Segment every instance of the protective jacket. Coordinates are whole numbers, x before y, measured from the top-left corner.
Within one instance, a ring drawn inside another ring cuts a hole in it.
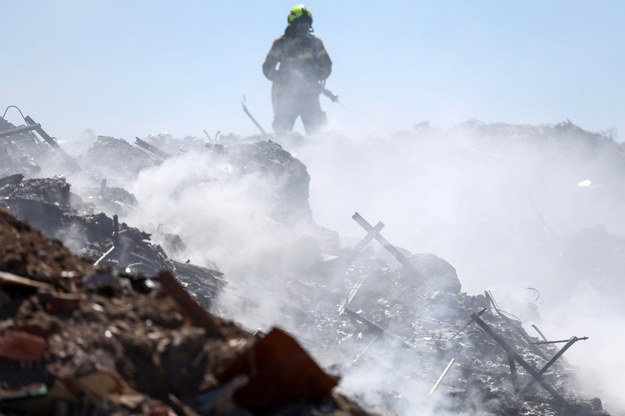
[[[323,88],[323,83],[330,74],[332,69],[332,62],[321,40],[312,34],[298,35],[290,32],[290,26],[282,36],[275,40],[262,66],[264,75],[273,82],[272,89],[272,101],[274,113],[273,129],[278,133],[288,132],[292,130],[297,117],[301,117],[306,133],[313,133],[322,129],[327,124],[327,117],[320,107],[319,96]]]
[[[291,36],[285,34],[274,41],[263,65],[263,72],[268,79],[279,85],[288,87],[292,94],[311,92],[320,92],[319,82],[325,80],[331,74],[332,62],[320,38],[310,34],[303,36]]]

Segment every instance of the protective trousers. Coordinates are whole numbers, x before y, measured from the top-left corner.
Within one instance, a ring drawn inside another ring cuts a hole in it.
[[[327,117],[320,107],[319,96],[319,92],[302,92],[295,94],[287,88],[274,83],[272,90],[272,101],[274,113],[274,119],[272,124],[273,130],[277,133],[291,132],[298,116],[301,118],[306,134],[313,134],[322,130],[327,124]]]

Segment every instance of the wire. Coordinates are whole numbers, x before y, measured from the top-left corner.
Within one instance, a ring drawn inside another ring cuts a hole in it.
[[[5,118],[6,114],[10,108],[15,108],[20,114],[24,120],[26,122],[25,117],[22,112],[17,106],[13,105],[9,105],[5,110],[4,114],[3,114],[2,118]]]
[[[520,323],[524,322],[517,316],[509,312],[505,311],[501,309],[497,309],[497,313],[498,312],[506,317],[506,318],[518,321]]]

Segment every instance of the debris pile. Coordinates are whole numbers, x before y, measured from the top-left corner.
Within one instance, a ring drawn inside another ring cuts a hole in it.
[[[49,141],[38,141],[28,150],[14,150],[22,136],[6,135],[11,166],[0,179],[0,205],[52,238],[62,241],[71,251],[2,211],[0,233],[1,307],[0,366],[13,376],[0,386],[0,409],[28,413],[87,411],[93,413],[150,414],[368,414],[332,391],[339,379],[327,372],[366,379],[371,374],[383,374],[383,382],[366,385],[378,393],[380,400],[375,404],[358,389],[348,391],[360,402],[388,414],[414,414],[426,409],[444,414],[605,416],[600,399],[586,399],[577,392],[574,373],[561,355],[585,336],[554,340],[529,336],[519,320],[500,309],[491,292],[475,296],[465,294],[453,265],[431,253],[412,254],[391,244],[382,234],[384,223],[371,224],[357,212],[352,218],[365,230],[365,237],[352,248],[340,248],[336,234],[314,224],[308,199],[309,177],[306,166],[272,140],[200,145],[196,139],[171,143],[162,135],[135,141],[135,147],[124,140],[100,136],[84,157],[76,157],[65,177],[34,178],[40,147],[51,148]],[[307,222],[316,232],[297,238],[291,248],[300,267],[287,272],[276,263],[261,272],[275,275],[273,280],[259,281],[251,290],[213,267],[203,267],[169,257],[173,253],[186,253],[183,237],[158,231],[160,245],[153,243],[150,234],[119,220],[141,207],[124,185],[185,154],[192,151],[211,164],[210,176],[199,176],[182,186],[194,191],[207,184],[227,187],[249,179],[255,186],[248,190],[269,202],[268,218],[287,229]],[[285,296],[275,302],[284,318],[282,329],[248,332],[216,316],[235,317],[250,329],[262,327],[259,311],[278,281]],[[84,179],[74,195],[67,179]],[[320,360],[321,367],[298,345],[299,341]],[[385,258],[370,248],[373,241],[387,253]],[[399,269],[388,266],[390,260],[399,263]],[[265,181],[274,184],[268,193]],[[297,335],[297,342],[284,330]]]
[[[192,182],[183,185],[190,187],[206,182],[226,182],[239,181],[253,175],[279,183],[279,188],[272,193],[268,202],[276,210],[269,214],[274,220],[287,223],[303,220],[310,220],[312,215],[308,200],[308,186],[310,179],[305,166],[298,160],[294,158],[277,143],[267,140],[250,143],[236,143],[229,146],[208,144],[199,150],[206,158],[206,163],[210,163],[214,166],[211,177],[198,177]],[[140,173],[173,157],[146,141],[137,138],[134,146],[122,139],[100,136],[97,141],[91,146],[84,157],[80,159],[81,166],[86,166],[91,177],[121,185],[125,184],[137,178]],[[198,151],[196,146],[191,146],[189,151]],[[160,143],[163,137],[156,136]],[[262,187],[259,192],[267,190]],[[179,155],[186,152],[182,149]],[[178,193],[185,189],[177,189]]]
[[[142,275],[95,267],[86,259],[77,257],[61,245],[3,210],[0,214],[0,364],[3,376],[0,386],[0,410],[14,414],[172,414],[249,414],[261,410],[267,414],[314,414],[318,411],[328,414],[367,415],[364,411],[331,391],[338,381],[320,368],[291,336],[278,328],[261,337],[253,335],[228,322],[207,313],[167,271],[149,279]]]
[[[384,372],[384,381],[396,389],[393,404],[383,403],[380,407],[408,415],[416,409],[409,404],[401,405],[401,401],[430,402],[429,409],[452,414],[539,415],[606,415],[599,399],[585,400],[578,396],[574,371],[561,357],[571,346],[585,337],[554,341],[530,336],[516,317],[512,317],[500,309],[491,293],[475,296],[464,294],[454,268],[446,261],[432,254],[409,255],[395,247],[381,235],[382,223],[374,227],[357,213],[353,217],[368,233],[354,250],[361,249],[375,238],[403,267],[398,270],[391,269],[383,262],[353,251],[335,261],[329,267],[343,269],[347,278],[347,294],[336,293],[312,284],[293,286],[290,299],[307,311],[298,323],[299,333],[308,335],[303,339],[312,351],[322,351],[331,345],[340,359],[336,359],[340,373],[357,375]],[[323,292],[323,303],[309,301],[317,298],[310,293],[315,290]],[[561,349],[554,347],[559,343],[566,343]]]

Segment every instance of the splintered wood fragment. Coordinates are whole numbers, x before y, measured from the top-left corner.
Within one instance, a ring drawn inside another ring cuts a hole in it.
[[[22,277],[8,272],[0,271],[0,286],[8,285],[26,287],[36,289],[52,289],[55,287],[48,283],[42,282],[28,278]]]
[[[211,337],[223,339],[224,337],[215,320],[188,292],[184,289],[173,275],[166,271],[161,271],[157,276],[164,291],[171,296],[178,305],[184,314],[188,316],[191,321],[196,325],[203,328],[207,331],[207,335]]]

